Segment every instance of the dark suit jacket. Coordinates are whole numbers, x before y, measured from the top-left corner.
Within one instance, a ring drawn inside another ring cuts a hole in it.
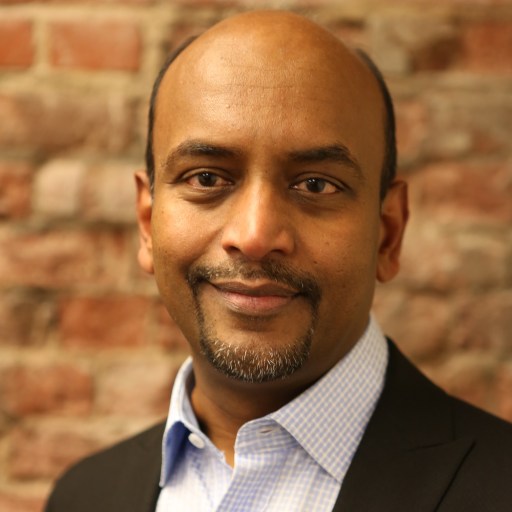
[[[391,343],[390,358],[384,390],[343,483],[334,512],[512,512],[512,425],[485,413],[447,395],[418,372]],[[47,505],[46,512],[154,512],[159,491],[158,484],[161,460],[161,445],[164,423],[81,462],[66,473],[58,483]]]

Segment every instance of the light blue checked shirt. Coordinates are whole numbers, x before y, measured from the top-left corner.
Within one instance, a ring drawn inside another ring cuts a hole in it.
[[[312,511],[319,512],[332,510],[346,473],[382,390],[388,357],[387,344],[376,322],[371,319],[365,333],[351,351],[320,380],[284,407],[264,417],[248,422],[239,429],[235,445],[235,468],[231,468],[225,461],[224,456],[200,430],[189,400],[193,379],[191,359],[185,361],[177,376],[171,398],[170,409],[163,441],[163,460],[160,484],[162,488],[157,505],[157,512],[249,511],[254,512]]]

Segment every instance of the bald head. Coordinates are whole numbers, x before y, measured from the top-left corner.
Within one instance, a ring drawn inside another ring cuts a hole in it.
[[[155,159],[154,145],[157,120],[165,125],[179,122],[177,103],[192,100],[183,96],[185,90],[195,87],[194,100],[198,103],[210,101],[214,97],[232,111],[237,107],[252,102],[254,109],[253,115],[261,115],[263,109],[275,111],[275,124],[279,124],[278,111],[284,108],[292,109],[297,117],[311,115],[302,108],[303,100],[310,101],[314,108],[330,107],[334,99],[342,99],[346,106],[343,111],[347,130],[362,135],[350,141],[351,145],[371,144],[379,147],[378,155],[382,197],[395,175],[396,157],[393,108],[390,97],[380,73],[369,59],[361,52],[351,50],[325,29],[305,18],[288,12],[272,11],[256,11],[233,16],[215,25],[199,37],[188,40],[167,59],[155,83],[151,100],[146,158],[148,175],[153,185],[155,169],[163,163]],[[229,87],[229,99],[222,91]],[[363,147],[358,147],[359,153],[366,153]],[[370,168],[375,162],[368,161]]]
[[[242,59],[239,64],[243,66],[246,59],[250,62],[255,61],[262,67],[277,64],[293,70],[305,66],[310,67],[313,60],[317,62],[321,70],[324,60],[338,63],[348,70],[352,66],[359,67],[362,74],[366,72],[351,51],[327,30],[306,18],[289,12],[275,11],[253,11],[228,18],[213,26],[194,41],[178,60],[202,60],[201,57],[218,58],[223,60]]]

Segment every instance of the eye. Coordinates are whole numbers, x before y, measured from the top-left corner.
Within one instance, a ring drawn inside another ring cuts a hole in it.
[[[295,184],[292,188],[298,190],[307,192],[315,194],[331,194],[336,193],[340,191],[340,187],[335,185],[326,179],[320,178],[311,177],[301,181]]]
[[[196,188],[215,188],[222,187],[230,185],[230,182],[224,178],[212,172],[206,171],[202,171],[186,178],[184,181],[192,186]]]

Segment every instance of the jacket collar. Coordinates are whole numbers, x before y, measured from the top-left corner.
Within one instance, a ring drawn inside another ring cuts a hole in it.
[[[383,392],[343,483],[334,511],[343,512],[358,510],[383,512],[401,510],[434,510],[466,455],[472,447],[474,441],[468,438],[454,439],[450,398],[427,379],[402,356],[394,344],[390,342],[390,358]]]

